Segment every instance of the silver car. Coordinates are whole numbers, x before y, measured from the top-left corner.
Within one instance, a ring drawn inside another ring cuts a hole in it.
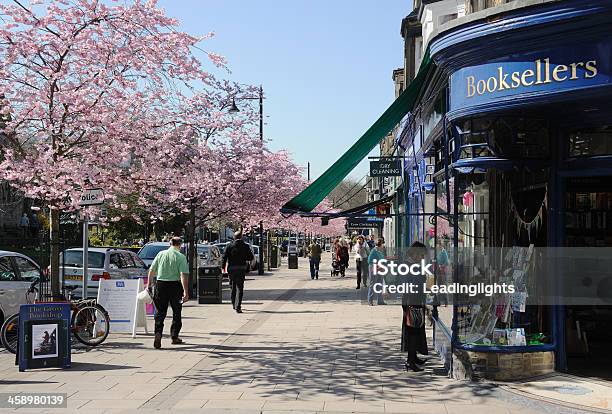
[[[222,255],[220,250],[217,246],[209,244],[197,244],[198,263],[198,267],[215,267],[220,269],[222,265]]]
[[[253,259],[247,266],[247,272],[258,269],[259,259],[259,246],[250,244],[249,247],[250,247],[253,254]]]
[[[0,251],[0,323],[2,323],[6,317],[19,312],[19,308],[21,304],[26,304],[26,293],[32,282],[43,277],[39,266],[31,259],[23,254],[7,251]]]
[[[143,261],[134,253],[128,250],[109,248],[96,248],[92,247],[88,249],[88,280],[87,297],[96,297],[99,285],[99,280],[104,279],[126,279],[143,278],[147,277],[147,267]],[[63,276],[64,286],[77,286],[73,294],[77,297],[81,297],[82,292],[83,274],[83,248],[66,249],[60,257],[60,276]]]
[[[139,250],[138,255],[146,265],[149,268],[158,253],[164,250],[167,250],[170,246],[169,242],[149,242]]]

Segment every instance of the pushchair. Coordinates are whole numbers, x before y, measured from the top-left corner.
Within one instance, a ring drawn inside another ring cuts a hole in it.
[[[334,258],[332,261],[331,273],[331,277],[342,275],[343,278],[345,274],[345,267],[344,263],[341,262]]]

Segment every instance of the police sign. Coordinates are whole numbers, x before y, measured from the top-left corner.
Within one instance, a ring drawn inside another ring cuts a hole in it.
[[[79,203],[80,206],[99,205],[104,203],[104,194],[102,188],[97,188],[93,189],[88,189],[82,192],[80,196]]]
[[[374,177],[402,176],[402,172],[400,159],[396,158],[387,158],[370,162],[370,176]]]

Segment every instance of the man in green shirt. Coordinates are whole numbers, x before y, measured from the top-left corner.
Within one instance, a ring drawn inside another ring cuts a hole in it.
[[[167,313],[169,303],[173,312],[173,318],[171,328],[171,332],[172,344],[181,344],[182,340],[179,337],[179,333],[182,326],[181,314],[182,304],[189,299],[188,292],[188,284],[189,270],[186,257],[180,251],[182,240],[178,236],[171,239],[169,249],[159,252],[156,256],[152,263],[148,273],[148,287],[153,286],[153,280],[156,276],[154,295],[152,295],[156,310],[155,317],[155,332],[154,347],[157,349],[161,348],[161,341],[164,323]]]

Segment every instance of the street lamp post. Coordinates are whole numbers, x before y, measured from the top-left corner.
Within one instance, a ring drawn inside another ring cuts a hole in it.
[[[263,145],[263,128],[264,124],[263,107],[263,89],[262,85],[260,85],[258,98],[250,97],[238,98],[241,99],[250,100],[255,99],[259,99],[259,131],[260,139]],[[258,269],[258,275],[264,275],[263,250],[263,234],[264,236],[263,227],[263,221],[260,220],[259,225],[259,246]],[[235,101],[235,97],[232,100],[232,105],[228,112],[239,112],[239,108],[237,107]]]

